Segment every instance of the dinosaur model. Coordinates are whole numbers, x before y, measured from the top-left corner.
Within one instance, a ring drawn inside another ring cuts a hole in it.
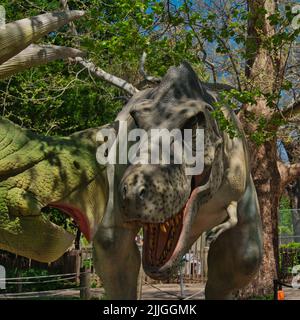
[[[97,271],[102,278],[109,296],[132,299],[136,297],[136,286],[140,263],[140,256],[134,240],[139,229],[143,227],[144,239],[142,258],[143,268],[150,277],[157,279],[167,279],[178,265],[182,257],[203,232],[210,231],[213,238],[208,257],[208,278],[205,293],[207,299],[232,299],[232,293],[248,284],[258,270],[262,257],[262,231],[257,196],[250,172],[245,138],[240,124],[234,113],[224,106],[222,110],[225,117],[235,125],[238,134],[232,139],[227,132],[222,132],[212,114],[218,93],[211,90],[212,85],[201,83],[196,74],[186,62],[178,67],[171,68],[158,86],[136,94],[118,115],[116,122],[126,122],[128,131],[134,128],[141,128],[148,131],[154,128],[172,129],[199,128],[204,129],[204,170],[200,175],[190,176],[185,175],[185,164],[150,164],[108,165],[109,199],[105,214],[94,239],[94,255]],[[148,156],[147,148],[144,156]]]
[[[48,137],[40,136],[20,127],[5,119],[0,119],[0,248],[43,262],[55,261],[73,244],[74,237],[62,228],[50,222],[46,215],[40,211],[46,207],[56,208],[73,217],[88,240],[92,238],[102,217],[106,204],[107,184],[104,168],[98,164],[94,155],[97,149],[88,142],[94,130],[88,130],[78,133],[66,138]]]
[[[120,113],[112,124],[99,128],[88,129],[65,138],[40,136],[20,127],[5,119],[0,119],[0,248],[44,262],[50,262],[58,258],[71,245],[73,237],[64,230],[52,223],[41,210],[46,207],[57,208],[73,217],[87,238],[93,241],[95,269],[103,281],[107,297],[113,299],[137,299],[137,280],[142,258],[135,242],[136,233],[143,227],[144,243],[142,256],[143,268],[148,275],[157,279],[167,278],[176,268],[181,258],[204,231],[211,231],[214,240],[210,246],[208,261],[209,268],[205,294],[208,299],[230,299],[234,291],[246,285],[257,272],[262,256],[261,224],[256,193],[250,173],[247,154],[247,147],[241,127],[234,113],[224,106],[222,110],[224,116],[234,124],[238,134],[233,138],[221,131],[212,114],[217,95],[210,85],[201,83],[193,70],[186,62],[178,67],[171,68],[158,86],[136,93]],[[133,129],[142,129],[146,132],[154,128],[204,129],[204,171],[197,175],[185,175],[186,163],[178,164],[99,164],[96,156],[99,149],[105,145],[105,138],[101,133],[103,129],[109,129],[119,136],[121,125],[125,121],[128,133]],[[0,69],[7,74],[24,68],[24,60],[33,58],[26,47],[48,32],[82,15],[77,12],[68,11],[21,20],[0,33],[0,43],[6,50],[0,50]],[[48,58],[53,60],[53,49],[43,47],[44,58],[35,64],[47,63]],[[57,50],[54,58],[61,58]],[[69,49],[70,57],[76,53]],[[45,26],[37,30],[36,25]]]

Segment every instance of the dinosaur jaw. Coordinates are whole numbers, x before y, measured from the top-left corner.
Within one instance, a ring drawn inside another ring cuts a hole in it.
[[[177,215],[169,219],[163,223],[146,224],[143,226],[144,236],[143,259],[143,263],[146,268],[153,269],[159,269],[167,263],[173,255],[175,250],[182,231],[184,219],[184,207]]]
[[[75,207],[68,204],[62,203],[58,203],[54,202],[56,203],[51,203],[47,206],[54,208],[55,208],[61,211],[72,218],[75,222],[79,228],[80,230],[89,242],[91,241],[92,237],[92,229],[89,221],[86,215],[79,209]]]
[[[203,183],[203,177],[199,176],[193,176],[192,183],[191,194],[184,206],[175,216],[167,220],[163,223],[147,224],[143,225],[144,236],[143,255],[143,266],[146,273],[151,277],[155,279],[164,279],[169,277],[180,261],[183,255],[189,247],[189,243],[187,239],[190,232],[192,223],[195,217],[196,212],[193,206],[196,200],[200,187]]]

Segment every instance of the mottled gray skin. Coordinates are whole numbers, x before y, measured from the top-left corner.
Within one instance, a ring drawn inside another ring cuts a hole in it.
[[[168,261],[158,266],[149,265],[143,256],[143,267],[147,274],[153,278],[162,279],[168,277],[173,272],[181,258],[189,249],[195,240],[205,231],[211,231],[213,238],[208,257],[208,279],[205,292],[207,299],[230,299],[234,291],[247,285],[258,270],[262,256],[262,233],[257,196],[252,180],[248,163],[247,147],[241,127],[234,113],[224,106],[222,113],[235,125],[238,135],[233,139],[225,132],[221,132],[211,113],[218,94],[210,90],[211,87],[201,83],[195,73],[188,64],[184,63],[179,68],[171,68],[159,86],[136,94],[115,120],[117,124],[119,120],[128,121],[128,130],[138,127],[148,131],[152,128],[183,128],[186,123],[197,116],[197,127],[205,129],[205,167],[201,182],[193,190],[191,186],[192,177],[184,174],[184,165],[108,165],[107,172],[110,193],[105,214],[94,239],[94,254],[96,269],[104,281],[104,286],[108,297],[114,299],[136,299],[137,281],[141,258],[134,240],[140,227],[145,223],[160,224],[174,217],[185,205],[192,190],[193,192],[186,208],[184,224],[176,249]]]

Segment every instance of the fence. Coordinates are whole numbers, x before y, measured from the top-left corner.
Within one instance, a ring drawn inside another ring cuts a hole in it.
[[[282,232],[284,233],[279,235],[279,245],[282,245],[287,244],[291,242],[296,242],[300,243],[300,235],[294,235],[288,233],[293,233],[293,231],[297,234],[299,233],[298,227],[299,223],[300,215],[300,209],[280,209],[279,212],[279,226],[283,228]],[[285,224],[281,225],[281,219],[283,223]]]
[[[65,274],[61,274],[42,276],[23,277],[11,278],[0,278],[0,280],[7,285],[27,286],[32,284],[45,286],[50,283],[63,283],[67,281],[73,280],[73,287],[65,289],[52,290],[34,291],[25,292],[19,291],[11,293],[4,293],[0,294],[0,299],[31,299],[45,297],[52,297],[57,295],[62,296],[68,292],[72,291],[73,293],[79,290],[80,294],[80,298],[84,300],[89,300],[91,297],[91,280],[91,274],[89,270],[82,268],[79,275],[80,281],[77,287],[75,281],[77,277],[77,273]]]
[[[5,266],[6,270],[27,270],[31,268],[37,269],[46,270],[51,274],[63,274],[76,273],[76,282],[79,283],[79,275],[81,266],[91,270],[91,281],[97,286],[101,286],[101,281],[97,276],[93,267],[92,258],[92,248],[83,248],[80,250],[72,250],[67,252],[59,259],[49,264],[45,263],[42,263],[12,254],[4,251],[0,251],[0,265]],[[206,236],[204,233],[193,245],[188,253],[185,255],[184,260],[185,261],[182,274],[184,281],[188,283],[199,282],[205,282],[207,278],[207,258],[208,248],[206,245]],[[180,276],[179,274],[174,277],[165,282],[180,282]],[[156,282],[147,277],[144,280],[151,282]]]
[[[294,266],[300,265],[300,248],[280,248],[279,275],[279,279],[282,280],[286,281],[290,281],[293,275],[292,274],[292,270]]]
[[[206,235],[205,232],[192,246],[188,253],[182,258],[184,263],[182,268],[178,274],[167,280],[163,281],[157,281],[152,279],[145,275],[144,276],[144,280],[148,283],[179,283],[183,280],[186,283],[199,283],[206,282],[207,278],[208,269],[207,264],[207,258],[209,247],[207,246]]]
[[[187,282],[205,282],[207,279],[207,270],[208,272],[207,263],[207,257],[209,248],[206,244],[206,236],[204,233],[193,245],[188,254],[185,255],[184,276],[184,280]]]
[[[71,250],[58,260],[50,264],[44,264],[33,261],[4,252],[0,252],[0,263],[8,268],[21,268],[22,270],[30,268],[37,268],[46,269],[50,273],[60,273],[45,276],[25,277],[10,277],[6,280],[8,285],[14,285],[18,289],[13,293],[7,293],[0,295],[0,298],[11,299],[26,299],[37,298],[45,296],[60,296],[62,291],[67,292],[80,292],[80,297],[84,299],[89,299],[91,295],[90,289],[91,285],[99,287],[102,285],[101,281],[95,273],[92,262],[92,248],[84,248],[81,250]],[[184,257],[184,263],[181,270],[182,272],[167,281],[161,283],[204,283],[207,279],[207,256],[209,247],[207,245],[205,233],[194,243],[190,250]],[[300,264],[300,248],[291,248],[281,247],[279,253],[280,253],[279,266],[279,282],[290,283],[293,276],[292,271],[293,267]],[[44,284],[45,286],[50,283],[63,283],[67,281],[72,282],[71,287],[61,290],[52,290],[33,292],[24,292],[26,287],[32,284]],[[140,283],[154,285],[161,282],[155,281],[144,275]],[[83,271],[83,268],[88,269],[88,271]]]
[[[288,244],[292,242],[296,242],[300,243],[300,236],[286,235],[280,235],[279,238],[279,244],[282,245]]]

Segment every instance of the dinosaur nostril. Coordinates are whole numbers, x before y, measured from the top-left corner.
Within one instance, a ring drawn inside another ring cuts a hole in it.
[[[139,197],[141,200],[145,200],[144,199],[146,193],[146,190],[143,186],[139,191]]]

